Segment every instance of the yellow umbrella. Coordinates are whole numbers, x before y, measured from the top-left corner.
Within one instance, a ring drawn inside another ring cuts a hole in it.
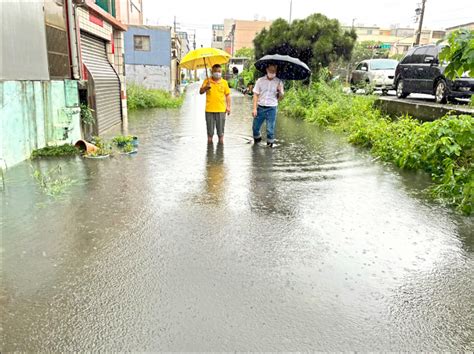
[[[206,77],[207,75],[207,67],[211,67],[216,64],[224,64],[229,61],[231,56],[226,52],[222,50],[214,48],[199,48],[189,52],[181,61],[180,66],[187,69],[194,70],[204,68],[206,69]]]

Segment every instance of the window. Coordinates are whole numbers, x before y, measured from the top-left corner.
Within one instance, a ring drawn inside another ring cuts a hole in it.
[[[412,56],[410,63],[414,63],[416,64],[423,63],[425,54],[427,49],[426,47],[421,47],[416,49]]]
[[[134,50],[139,51],[150,51],[150,36],[138,35],[134,35]]]
[[[376,59],[371,61],[370,66],[371,66],[371,70],[390,70],[395,69],[398,63],[398,61],[389,59]]]
[[[438,54],[438,50],[436,46],[429,46],[426,51],[425,56],[431,56],[435,58],[436,58]]]
[[[359,63],[361,64],[358,64],[355,70],[356,70],[360,71],[362,67],[363,63]]]
[[[217,42],[222,42],[223,41],[223,37],[221,36],[217,36],[216,39]]]
[[[367,34],[370,35],[371,35],[373,31],[371,30],[373,29],[369,29],[368,31],[367,29]]]
[[[403,59],[402,59],[401,63],[404,64],[410,64],[411,62],[412,56],[415,49],[414,48],[410,48],[412,49],[409,49],[407,53]]]

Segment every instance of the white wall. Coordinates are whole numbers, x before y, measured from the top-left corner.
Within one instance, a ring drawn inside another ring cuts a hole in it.
[[[170,67],[166,66],[146,65],[136,65],[126,64],[125,67],[126,77],[127,83],[134,83],[145,86],[145,87],[155,89],[160,89],[164,90],[169,91],[170,87]]]

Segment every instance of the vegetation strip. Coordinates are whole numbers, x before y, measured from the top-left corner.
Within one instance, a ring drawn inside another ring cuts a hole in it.
[[[149,89],[139,85],[133,84],[128,84],[127,87],[127,102],[128,110],[133,111],[133,110],[149,108],[180,108],[183,102],[184,96],[175,97],[167,91],[154,89]]]
[[[39,149],[33,151],[31,155],[31,159],[35,159],[43,157],[55,157],[68,156],[79,155],[80,151],[72,145],[68,144],[57,146],[49,146]]]
[[[309,86],[295,85],[289,89],[281,105],[282,112],[288,116],[303,119],[309,122],[346,134],[350,143],[369,148],[374,155],[385,161],[393,163],[402,169],[424,170],[430,174],[435,184],[428,191],[434,198],[446,204],[454,206],[460,211],[468,215],[472,213],[474,201],[474,170],[473,166],[474,146],[474,118],[470,115],[452,116],[448,115],[436,121],[422,123],[405,115],[394,121],[374,107],[375,97],[344,94],[341,83],[320,81],[312,82]]]

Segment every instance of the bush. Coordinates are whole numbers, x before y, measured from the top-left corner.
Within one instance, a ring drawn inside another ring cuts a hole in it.
[[[81,122],[85,125],[91,126],[95,124],[95,119],[92,113],[92,111],[90,107],[86,104],[82,103],[80,105],[80,110]]]
[[[81,152],[75,146],[68,144],[56,146],[49,146],[39,149],[32,151],[30,159],[35,159],[45,157],[53,157],[72,156],[77,155]]]
[[[335,82],[328,83],[316,82],[307,87],[297,85],[288,91],[280,109],[289,116],[300,118],[347,134],[351,143],[369,148],[373,154],[404,169],[418,169],[429,172],[435,184],[428,190],[434,198],[454,206],[466,214],[472,213],[474,201],[474,124],[472,115],[452,116],[448,115],[436,121],[423,123],[406,116],[393,121],[373,107],[374,98],[370,96],[347,95],[343,93],[341,85]]]
[[[149,89],[139,85],[131,84],[127,86],[127,94],[128,98],[127,100],[128,110],[132,111],[133,110],[149,108],[178,108],[182,106],[183,100],[182,96],[178,97],[174,97],[168,92],[163,90]]]

